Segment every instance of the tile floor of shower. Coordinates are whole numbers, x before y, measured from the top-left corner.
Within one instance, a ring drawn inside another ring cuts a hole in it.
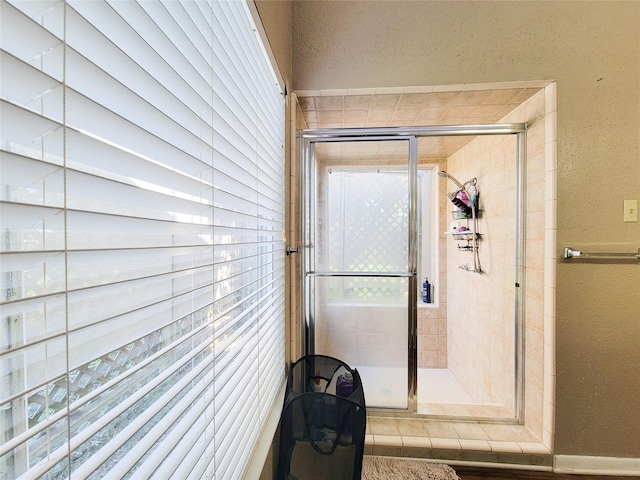
[[[372,410],[368,416],[366,445],[369,451],[378,454],[404,456],[408,455],[433,454],[433,449],[508,453],[519,454],[549,454],[540,444],[540,440],[523,426],[478,420],[484,418],[513,419],[512,408],[499,405],[481,405],[475,403],[448,369],[418,369],[418,416],[411,418],[381,415]],[[406,408],[406,370],[396,368],[356,367],[362,379],[367,406],[385,405],[400,408]],[[450,420],[444,417],[457,417]]]
[[[496,405],[476,404],[451,372],[447,369],[421,368],[418,372],[418,389],[417,394],[419,414],[471,417],[513,418],[512,410],[506,406]],[[363,383],[367,405],[371,407],[406,408],[406,398],[407,387],[406,370],[399,368],[365,367],[357,367]]]

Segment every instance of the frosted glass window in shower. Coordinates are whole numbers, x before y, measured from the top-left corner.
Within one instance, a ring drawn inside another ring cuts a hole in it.
[[[328,272],[406,272],[408,268],[408,175],[406,171],[394,171],[379,169],[330,169],[327,176],[327,195],[325,256]],[[329,301],[348,301],[382,303],[401,303],[407,300],[406,283],[397,278],[375,278],[349,277],[334,283],[327,293]]]

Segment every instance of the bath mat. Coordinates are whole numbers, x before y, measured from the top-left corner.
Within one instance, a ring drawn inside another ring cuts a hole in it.
[[[461,480],[452,468],[446,464],[432,463],[426,460],[395,457],[373,456],[365,455],[363,459],[362,476],[362,480]]]

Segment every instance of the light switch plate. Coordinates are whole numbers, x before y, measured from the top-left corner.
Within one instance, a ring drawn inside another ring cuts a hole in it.
[[[624,222],[638,222],[638,200],[624,200],[624,219],[623,217]]]

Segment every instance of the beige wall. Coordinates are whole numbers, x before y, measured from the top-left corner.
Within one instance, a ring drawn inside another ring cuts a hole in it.
[[[293,2],[286,0],[254,0],[260,19],[267,34],[269,43],[273,52],[281,74],[287,86],[289,91],[291,91],[292,70],[292,26]]]
[[[622,223],[623,199],[640,199],[640,2],[586,2],[540,1],[531,2],[401,1],[304,1],[293,2],[292,86],[300,90],[418,85],[439,85],[549,79],[557,81],[557,253],[565,246],[594,251],[632,251],[640,246],[640,223]],[[640,417],[636,411],[640,399],[640,265],[575,263],[559,261],[557,267],[556,454],[640,457],[640,443],[630,439],[640,438]],[[287,10],[281,2],[257,2],[261,12]],[[270,38],[284,35],[264,22]]]

